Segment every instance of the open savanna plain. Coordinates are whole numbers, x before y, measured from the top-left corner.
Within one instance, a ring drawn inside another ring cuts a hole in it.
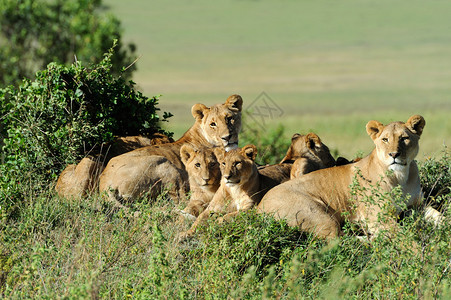
[[[449,14],[451,5],[448,1],[360,1],[354,0],[338,1],[240,1],[236,0],[218,1],[195,0],[191,1],[121,1],[109,0],[104,2],[123,22],[125,40],[136,43],[139,58],[134,80],[148,95],[161,94],[161,108],[175,115],[167,126],[178,138],[192,123],[189,107],[196,102],[211,104],[224,100],[229,94],[237,93],[243,96],[246,109],[264,91],[281,109],[283,113],[259,121],[269,130],[279,123],[284,125],[287,139],[295,132],[316,132],[330,148],[347,157],[360,153],[366,154],[373,146],[365,131],[365,123],[373,118],[384,123],[400,120],[405,121],[411,114],[422,114],[427,123],[422,139],[419,159],[440,154],[444,144],[449,143],[451,136],[451,43]]]
[[[55,182],[60,171],[53,162],[65,162],[65,150],[59,156],[45,152],[52,127],[32,123],[29,129],[19,127],[9,132],[15,139],[6,141],[4,149],[11,149],[0,168],[0,299],[396,299],[451,299],[451,216],[451,155],[448,148],[451,136],[451,1],[326,0],[185,0],[103,0],[105,12],[115,14],[123,24],[125,42],[135,42],[139,58],[133,79],[145,96],[161,95],[158,107],[175,115],[164,126],[178,138],[193,124],[191,105],[223,103],[230,94],[239,94],[244,98],[243,131],[240,137],[240,147],[253,142],[258,148],[257,162],[264,163],[281,161],[293,133],[316,132],[336,156],[352,157],[369,153],[374,146],[365,129],[366,122],[374,119],[382,122],[405,121],[414,113],[424,116],[426,125],[420,140],[419,169],[426,203],[443,212],[442,223],[436,226],[424,219],[424,206],[404,212],[398,220],[399,229],[388,237],[382,234],[369,242],[355,224],[344,223],[342,236],[328,243],[253,209],[219,225],[214,218],[199,228],[192,239],[181,241],[178,234],[189,229],[192,223],[180,218],[180,211],[186,207],[186,202],[174,203],[163,193],[154,199],[143,197],[125,204],[130,210],[119,209],[97,192],[82,198],[63,198],[55,193]],[[406,200],[397,188],[390,195],[375,188],[367,200],[388,203]],[[69,133],[50,139],[61,148],[75,139]],[[16,121],[43,114],[26,111]],[[77,137],[94,129],[79,125]],[[357,183],[350,187],[355,195],[362,192]],[[50,125],[64,116],[45,119]],[[53,78],[46,78],[42,88],[49,86]],[[41,97],[43,103],[53,97]],[[28,89],[41,86],[33,83]]]

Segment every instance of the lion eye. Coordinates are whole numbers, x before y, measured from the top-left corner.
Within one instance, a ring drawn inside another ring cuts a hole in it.
[[[225,166],[226,165],[225,162],[221,162],[223,163],[220,165]]]
[[[216,127],[216,123],[214,122],[213,121],[210,125],[210,127]]]
[[[382,138],[382,140],[385,144],[386,143],[388,142],[388,138]]]
[[[201,167],[200,163],[196,163],[195,166],[195,167],[200,168]]]
[[[213,167],[217,164],[214,162],[213,162],[209,163],[210,168],[211,167]]]
[[[241,162],[236,162],[234,163],[235,167],[237,167],[241,165]]]
[[[409,139],[409,137],[401,137],[401,141],[408,141]]]

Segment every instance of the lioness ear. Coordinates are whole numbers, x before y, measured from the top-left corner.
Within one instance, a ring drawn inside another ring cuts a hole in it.
[[[419,115],[412,115],[405,124],[408,129],[419,136],[421,136],[422,133],[425,125],[425,121],[423,117]]]
[[[293,143],[300,137],[302,137],[302,135],[298,133],[294,133],[291,139],[291,144],[285,156],[281,161],[280,163],[283,163],[289,161],[293,159]]]
[[[184,165],[185,163],[185,166],[188,161],[192,156],[194,152],[194,150],[192,146],[188,144],[186,144],[182,146],[180,150],[181,159]]]
[[[238,95],[235,94],[228,97],[225,103],[231,111],[241,111],[243,102],[242,97],[239,95]]]
[[[225,151],[224,147],[217,147],[213,148],[213,151],[215,155],[217,160],[219,161],[223,161],[224,160],[224,156],[226,151]]]
[[[369,121],[366,126],[366,130],[368,134],[372,139],[373,140],[375,140],[382,131],[382,130],[384,127],[385,126],[381,123],[377,121],[371,120],[373,121]]]
[[[257,154],[257,150],[256,146],[252,145],[247,145],[242,148],[241,151],[242,155],[243,155],[247,157],[253,161],[255,160]]]
[[[302,134],[296,133],[294,134],[293,135],[291,139],[292,142],[303,135],[300,135]]]
[[[203,104],[198,104],[200,103],[193,105],[192,110],[192,114],[193,116],[197,121],[202,120],[205,114],[205,111],[209,109],[208,107]]]
[[[318,135],[317,135],[314,133],[310,133],[305,136],[307,146],[311,149],[314,149],[316,145],[317,146],[320,147],[321,145],[321,140]]]

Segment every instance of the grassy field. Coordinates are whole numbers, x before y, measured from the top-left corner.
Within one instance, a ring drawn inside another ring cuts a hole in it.
[[[407,119],[411,114],[422,114],[427,121],[419,159],[440,154],[444,144],[449,144],[451,136],[451,123],[449,119],[451,111],[451,39],[449,34],[451,3],[446,1],[362,1],[358,0],[334,1],[276,1],[272,0],[250,1],[229,0],[213,2],[204,0],[182,1],[103,0],[105,6],[122,20],[125,40],[136,43],[140,57],[134,79],[146,95],[162,94],[161,108],[176,114],[167,126],[178,137],[192,124],[190,108],[194,103],[214,104],[223,101],[229,94],[238,93],[244,97],[246,109],[263,91],[283,110],[283,115],[265,120],[268,128],[280,123],[285,125],[287,138],[296,132],[316,131],[330,148],[345,156],[368,152],[373,146],[365,131],[365,124],[371,119],[387,122]]]
[[[56,178],[70,157],[76,159],[75,142],[88,140],[97,126],[75,121],[63,132],[60,120],[71,113],[67,110],[58,110],[57,99],[78,93],[55,80],[66,76],[49,76],[41,84],[33,82],[28,97],[17,97],[12,111],[4,118],[8,136],[5,140],[0,168],[0,299],[451,299],[451,214],[451,151],[442,155],[443,145],[450,141],[451,40],[449,15],[451,2],[390,1],[346,0],[341,1],[245,0],[209,2],[204,0],[176,1],[104,1],[108,9],[123,19],[126,39],[137,43],[141,59],[134,79],[147,96],[162,94],[161,107],[176,114],[168,126],[178,136],[193,123],[189,108],[196,102],[211,104],[224,101],[229,94],[238,93],[245,99],[244,130],[240,143],[254,142],[260,151],[257,160],[265,163],[279,161],[293,132],[316,131],[336,155],[350,156],[367,153],[372,146],[364,126],[371,118],[382,121],[405,120],[414,113],[422,114],[427,120],[419,156],[419,173],[426,203],[443,212],[442,223],[436,226],[425,220],[423,207],[406,211],[397,220],[400,225],[366,243],[357,224],[343,223],[343,236],[328,243],[253,209],[221,224],[214,219],[201,227],[191,240],[179,241],[179,234],[191,226],[191,222],[180,219],[180,210],[186,208],[187,198],[178,203],[168,199],[164,193],[153,199],[143,197],[126,203],[129,213],[117,207],[96,191],[84,198],[61,198],[55,191]],[[364,198],[385,208],[381,219],[392,218],[393,204],[406,200],[398,188],[388,195],[375,188]],[[103,84],[93,84],[115,104],[123,92],[97,72]],[[273,117],[266,116],[253,123],[259,108],[264,109],[265,100],[275,110]],[[351,193],[357,195],[365,191],[353,183]],[[284,134],[279,129],[280,123],[286,127]]]

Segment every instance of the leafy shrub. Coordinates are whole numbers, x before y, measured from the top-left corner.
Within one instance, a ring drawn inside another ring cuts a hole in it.
[[[451,198],[451,160],[449,150],[445,147],[442,158],[437,160],[430,158],[420,164],[420,175],[422,188],[427,202],[431,202],[435,205],[441,206],[445,200]]]
[[[166,121],[170,114],[164,113],[162,120],[157,113],[158,97],[149,98],[134,90],[134,82],[126,82],[123,78],[113,76],[111,72],[113,52],[112,48],[100,63],[88,68],[77,62],[68,67],[52,63],[43,71],[38,73],[35,81],[25,80],[17,89],[11,86],[1,90],[0,101],[3,115],[6,160],[11,161],[14,154],[21,156],[26,153],[30,156],[28,160],[33,161],[35,169],[57,171],[68,162],[73,162],[86,154],[96,146],[109,141],[115,136],[138,135],[148,135],[160,131],[159,121]]]
[[[111,45],[112,39],[121,39],[121,30],[120,21],[112,15],[105,15],[102,10],[102,0],[68,0],[64,1],[56,0],[1,0],[0,5],[0,39],[2,46],[0,50],[0,85],[17,84],[24,78],[33,78],[35,72],[44,68],[51,62],[63,64],[69,64],[78,59],[87,63],[98,63],[101,59],[103,53],[107,52]],[[119,74],[123,66],[129,66],[134,59],[135,46],[131,43],[125,47],[119,42],[117,53],[114,57],[112,70],[115,74]],[[127,70],[127,77],[135,69],[134,65]]]
[[[27,192],[37,193],[51,182],[67,164],[75,162],[115,136],[136,135],[151,135],[156,132],[164,132],[160,127],[160,121],[166,121],[172,114],[164,113],[162,119],[158,114],[158,97],[149,98],[134,89],[134,83],[112,74],[113,47],[100,63],[87,68],[78,62],[66,67],[55,63],[49,64],[46,70],[37,73],[37,78],[33,82],[27,79],[17,88],[11,86],[0,90],[0,107],[2,126],[0,134],[3,138],[2,159],[0,166],[0,206],[8,210],[24,198],[22,185],[28,185]]]
[[[244,146],[248,144],[254,144],[257,148],[258,153],[256,163],[262,165],[279,163],[285,155],[291,143],[291,135],[290,138],[285,137],[285,127],[280,124],[276,128],[264,132],[258,129],[258,126],[246,126],[240,137],[240,147]]]

